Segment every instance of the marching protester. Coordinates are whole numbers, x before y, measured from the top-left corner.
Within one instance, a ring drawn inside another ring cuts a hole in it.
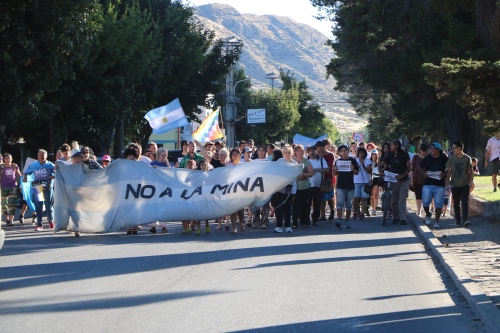
[[[90,148],[88,147],[83,147],[81,151],[83,155],[82,156],[82,162],[89,167],[89,169],[97,170],[98,169],[102,169],[102,166],[96,161],[95,161],[93,157],[90,157]],[[72,158],[74,157],[72,156],[71,156]]]
[[[392,173],[397,174],[396,178],[397,182],[393,183],[391,188],[392,194],[391,201],[391,205],[394,217],[393,224],[401,223],[402,225],[406,225],[406,215],[407,211],[406,200],[408,196],[409,184],[409,174],[411,171],[411,166],[408,153],[402,150],[401,143],[398,139],[394,139],[389,143],[390,152],[386,155],[379,165],[379,171],[381,171],[381,177],[384,177],[384,171],[389,171]]]
[[[292,232],[291,224],[292,206],[293,198],[296,192],[297,185],[296,181],[293,181],[277,192],[275,194],[275,210],[277,221],[277,226],[274,230],[275,233],[283,233],[283,219],[285,223],[285,232],[290,233]],[[296,161],[292,159],[293,155],[293,150],[291,146],[285,145],[282,150],[283,156],[284,157],[277,160],[278,162],[297,163]],[[277,150],[274,151],[275,159],[277,155]]]
[[[195,167],[201,160],[205,159],[205,157],[195,151],[195,143],[193,142],[189,142],[188,145],[188,153],[186,154],[178,165],[178,168],[185,168],[187,167],[187,163],[190,159],[195,161]],[[201,145],[198,144],[198,145],[201,149]]]
[[[321,182],[324,174],[330,173],[327,162],[323,158],[318,156],[316,150],[316,146],[312,146],[307,149],[308,154],[308,158],[310,162],[314,172],[313,176],[309,178],[311,187],[310,188],[310,193],[308,201],[308,210],[310,211],[312,206],[312,212],[311,217],[313,226],[318,226],[318,223],[320,215],[320,209],[322,200],[322,196],[320,188]]]
[[[137,160],[147,164],[149,165],[151,163],[151,159],[147,157],[142,155],[142,147],[140,144],[136,143],[132,143],[127,147],[130,149],[134,149],[136,152],[137,157],[136,158]]]
[[[419,153],[414,155],[411,161],[411,185],[415,194],[416,204],[416,215],[421,217],[422,209],[422,190],[424,185],[425,179],[422,169],[418,167],[422,161],[427,155],[427,150],[428,148],[426,144],[421,144],[419,149]]]
[[[201,160],[196,170],[207,171],[209,170],[209,163],[205,160]],[[197,228],[196,235],[201,235],[201,220],[197,220],[196,222],[197,224]],[[208,234],[211,232],[210,226],[209,224],[209,220],[205,220],[205,233]]]
[[[373,149],[372,151],[371,149],[370,159],[372,163],[372,174],[373,186],[371,194],[371,208],[372,206],[371,215],[374,215],[373,216],[377,215],[377,208],[379,197],[379,188],[381,181],[378,168],[379,164],[378,156],[379,154],[377,150]]]
[[[37,155],[38,159],[29,166],[24,173],[23,182],[27,182],[27,176],[33,176],[32,186],[34,187],[33,193],[33,201],[35,205],[36,211],[37,225],[34,231],[43,231],[42,218],[44,204],[47,214],[48,223],[50,229],[54,229],[53,216],[53,200],[52,181],[55,175],[54,170],[55,167],[53,163],[47,160],[48,152],[43,149],[39,149]]]
[[[425,180],[424,182],[422,199],[424,208],[426,215],[426,219],[425,221],[426,225],[430,225],[432,215],[430,211],[430,204],[434,198],[435,214],[434,230],[439,228],[439,221],[444,203],[445,190],[446,164],[448,159],[441,149],[441,144],[435,142],[430,145],[431,154],[426,156],[419,165],[423,172]]]
[[[480,172],[478,166],[477,167],[478,160],[475,156],[471,158],[473,175],[473,180],[470,187],[470,195],[473,196],[472,193],[475,187],[475,184],[474,177],[480,175]]]
[[[17,208],[18,196],[19,179],[21,175],[18,165],[12,162],[12,155],[7,153],[3,157],[4,162],[1,166],[0,171],[1,199],[2,212],[9,227],[13,226],[13,222]],[[19,220],[20,224],[24,224],[21,218]]]
[[[232,231],[233,235],[237,233],[237,218],[239,221],[239,226],[241,231],[245,231],[244,213],[244,209],[241,209],[236,212],[232,213],[230,216],[233,230]],[[241,161],[241,153],[239,149],[235,148],[231,150],[230,155],[230,162],[226,163],[228,167],[231,166],[237,166]]]
[[[331,183],[328,189],[325,189],[322,194],[322,202],[320,208],[320,216],[319,221],[326,221],[326,205],[330,206],[330,214],[328,220],[333,220],[335,215],[335,207],[333,206],[334,188],[334,180],[333,167],[335,159],[334,154],[327,150],[326,145],[331,143],[331,141],[327,140],[326,143],[323,139],[322,141],[317,141],[315,145],[316,147],[317,155],[325,160],[329,169],[329,172],[323,174],[323,180],[330,180]]]
[[[310,161],[304,157],[304,149],[302,145],[297,145],[295,149],[295,155],[294,159],[297,163],[302,165],[303,172],[297,179],[297,187],[294,199],[293,212],[293,219],[292,228],[296,229],[298,226],[298,220],[300,219],[301,227],[306,228],[310,225],[310,208],[308,204],[311,184],[310,183],[309,178],[313,176],[314,172]]]
[[[256,209],[253,213],[254,218],[253,219],[253,223],[248,223],[247,226],[250,227],[259,227],[263,229],[267,229],[269,224],[269,215],[271,203],[271,200],[270,200],[260,208]],[[258,162],[269,162],[266,155],[267,153],[267,149],[265,145],[260,145],[257,150],[258,158],[253,161]]]
[[[168,153],[167,149],[163,148],[159,148],[157,151],[157,159],[151,162],[150,165],[153,167],[162,167],[171,168],[171,167],[168,161]]]
[[[102,163],[104,168],[108,166],[111,161],[111,157],[108,155],[104,155],[102,158]]]
[[[498,181],[497,176],[500,170],[500,132],[497,132],[494,137],[490,138],[487,143],[485,157],[485,167],[491,166],[492,176],[493,192],[497,192],[497,187],[500,188],[500,184]]]
[[[359,147],[357,151],[357,158],[356,160],[358,164],[359,173],[354,175],[354,182],[355,188],[353,204],[354,209],[353,220],[356,220],[358,217],[361,221],[365,219],[365,212],[367,208],[367,200],[371,193],[366,193],[364,189],[366,184],[371,180],[372,168],[372,164],[371,160],[367,158],[367,152],[365,148]],[[361,211],[359,211],[359,204],[361,200]]]
[[[462,225],[467,226],[471,225],[468,216],[470,187],[472,183],[474,174],[472,168],[472,164],[471,157],[463,153],[463,143],[459,141],[453,143],[452,150],[453,148],[454,153],[448,160],[446,164],[447,170],[446,178],[452,187],[453,206],[456,220],[456,226],[460,226]],[[461,206],[462,211],[459,210]]]
[[[340,158],[336,160],[333,168],[333,172],[337,177],[337,186],[336,190],[337,194],[337,221],[334,225],[340,229],[343,227],[349,229],[351,228],[350,223],[350,218],[355,188],[354,179],[354,175],[359,174],[359,169],[357,161],[353,158],[349,156],[349,148],[345,145],[338,146],[338,151]],[[342,224],[342,218],[344,208],[345,210],[345,222]]]

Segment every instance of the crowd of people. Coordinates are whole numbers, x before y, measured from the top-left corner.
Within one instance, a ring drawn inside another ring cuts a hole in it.
[[[176,161],[168,161],[168,150],[151,141],[143,155],[141,144],[131,143],[124,151],[124,158],[145,163],[154,168],[183,168],[208,172],[212,169],[223,167],[236,167],[241,163],[271,163],[275,161],[302,165],[302,173],[292,182],[276,192],[266,204],[253,212],[246,208],[216,220],[218,231],[223,227],[229,231],[231,220],[232,233],[243,231],[248,227],[267,229],[270,225],[268,217],[276,215],[276,226],[273,231],[277,233],[291,233],[294,229],[318,226],[320,222],[333,221],[337,228],[351,229],[350,220],[361,220],[377,215],[380,194],[386,189],[385,173],[393,174],[392,185],[391,218],[393,224],[406,225],[407,201],[409,190],[415,193],[417,213],[430,226],[438,229],[441,216],[445,215],[447,204],[453,206],[457,226],[469,226],[468,207],[469,196],[474,188],[473,176],[478,174],[477,159],[464,154],[464,144],[459,141],[453,142],[451,154],[443,150],[440,143],[422,144],[416,153],[414,146],[405,151],[398,139],[378,145],[353,142],[349,145],[335,146],[328,138],[306,147],[299,144],[269,144],[256,146],[253,140],[240,141],[237,148],[227,149],[223,141],[205,143],[181,141],[181,157]],[[23,225],[26,203],[20,195],[20,178],[24,182],[31,181],[31,194],[35,206],[34,221],[36,231],[43,231],[42,219],[44,206],[46,211],[49,229],[54,229],[52,209],[53,205],[53,189],[52,182],[57,172],[57,165],[47,160],[47,151],[40,149],[37,153],[37,159],[22,172],[7,152],[0,161],[0,173],[2,196],[2,212],[8,226],[12,226],[16,210],[21,203],[22,209],[18,219]],[[81,164],[85,167],[95,170],[107,167],[112,160],[109,155],[104,155],[99,163],[89,147],[72,147],[64,143],[56,153],[57,160],[67,164]],[[500,134],[488,140],[485,166],[492,166],[494,191],[500,186],[496,178],[500,164]],[[184,234],[196,229],[196,234],[201,234],[201,221],[182,221]],[[149,231],[155,234],[160,228],[163,233],[168,232],[167,223],[158,221],[151,224]],[[127,230],[127,234],[136,234],[141,225]],[[205,233],[211,233],[209,221],[205,221]]]

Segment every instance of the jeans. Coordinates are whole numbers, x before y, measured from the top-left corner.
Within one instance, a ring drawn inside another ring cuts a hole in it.
[[[453,187],[452,190],[453,205],[455,214],[456,221],[468,221],[468,215],[469,193],[470,189],[469,184],[461,187]],[[462,208],[462,214],[460,214],[460,203]]]
[[[347,189],[341,189],[337,188],[337,209],[343,209],[345,205],[345,210],[351,211],[352,209],[352,203],[354,196],[354,191],[352,188],[351,190]]]
[[[320,212],[322,199],[322,195],[319,187],[311,187],[310,189],[308,203],[308,210],[310,211],[312,205],[312,220],[313,224],[318,222],[320,216]]]
[[[423,207],[429,207],[433,198],[434,198],[434,204],[435,208],[439,208],[439,209],[443,208],[444,203],[445,191],[445,187],[443,186],[429,185],[424,185],[423,188],[423,192],[422,197]]]
[[[406,200],[408,196],[409,184],[409,180],[402,180],[391,184],[392,195],[391,199],[391,203],[393,215],[395,220],[406,220],[406,211],[407,209]]]
[[[308,204],[309,194],[311,189],[309,188],[302,190],[297,190],[294,200],[293,211],[293,225],[296,226],[298,225],[298,219],[300,218],[301,225],[309,225],[310,223],[309,217],[310,211]]]
[[[277,192],[276,194],[275,192],[277,207],[276,206],[275,211],[277,222],[277,227],[282,227],[283,224],[283,220],[285,220],[285,227],[290,227],[291,218],[292,212],[292,204],[294,195],[292,194],[288,195],[283,193]]]
[[[48,222],[52,222],[53,220],[53,205],[54,203],[53,194],[52,190],[48,189],[50,190],[44,190],[43,192],[45,200],[46,201],[38,201],[35,194],[32,194],[32,199],[34,203],[37,217],[37,227],[42,227],[43,207],[45,203],[45,210],[46,208]]]

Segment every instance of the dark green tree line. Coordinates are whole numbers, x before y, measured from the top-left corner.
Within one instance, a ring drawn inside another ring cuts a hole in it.
[[[495,108],[499,103],[500,96],[493,91],[498,75],[494,68],[494,60],[499,61],[499,53],[491,46],[485,45],[482,40],[490,40],[496,23],[495,19],[487,20],[483,30],[488,32],[488,38],[482,38],[478,22],[484,25],[484,20],[478,21],[478,3],[464,0],[431,2],[418,0],[406,1],[386,0],[356,1],[311,0],[324,17],[335,22],[333,29],[334,38],[328,42],[339,56],[331,60],[327,67],[328,73],[337,79],[336,89],[347,92],[358,113],[367,116],[369,120],[368,130],[371,138],[378,142],[402,135],[413,137],[422,137],[428,140],[463,140],[468,150],[474,153],[482,150],[485,140],[484,134],[491,134],[498,126]],[[480,79],[472,80],[473,75],[464,68],[460,73],[456,73],[457,66],[451,70],[449,59],[472,59],[486,62]],[[490,0],[489,15],[498,18],[497,4]],[[485,119],[488,126],[483,126]]]
[[[0,96],[0,124],[5,130],[0,139],[5,142],[23,136],[33,150],[39,147],[50,148],[51,144],[59,145],[66,141],[76,140],[89,145],[99,152],[109,147],[116,137],[115,129],[123,123],[127,140],[145,141],[152,131],[143,117],[147,111],[179,98],[188,117],[197,118],[197,105],[203,105],[208,93],[217,93],[222,87],[212,84],[226,75],[231,65],[237,61],[241,52],[241,47],[226,48],[223,42],[215,39],[214,33],[200,25],[193,16],[193,9],[177,1],[148,0],[52,1],[49,6],[43,1],[7,1],[0,4],[0,40],[2,47],[0,58],[1,91]]]

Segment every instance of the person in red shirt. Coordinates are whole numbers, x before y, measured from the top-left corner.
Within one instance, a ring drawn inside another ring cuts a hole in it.
[[[326,145],[332,143],[328,138],[323,140],[315,143],[316,149],[318,156],[326,160],[329,169],[328,173],[323,174],[324,179],[328,179],[332,181],[332,190],[328,193],[322,193],[322,202],[320,208],[320,217],[319,221],[326,221],[326,204],[328,203],[330,210],[330,214],[328,220],[333,220],[335,216],[335,211],[333,203],[334,192],[333,185],[333,181],[334,177],[332,172],[335,159],[334,155],[328,151]]]

